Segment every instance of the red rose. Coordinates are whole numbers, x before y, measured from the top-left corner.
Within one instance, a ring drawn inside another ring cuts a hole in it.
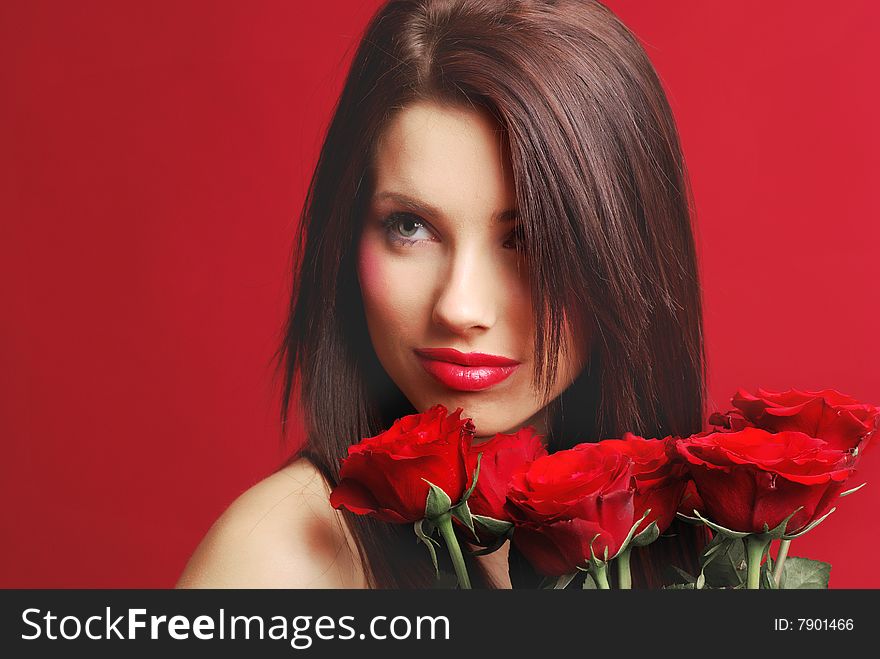
[[[832,448],[822,440],[797,432],[770,433],[764,430],[750,427],[738,432],[703,433],[675,441],[676,450],[687,462],[703,505],[699,512],[711,521],[734,531],[759,534],[767,527],[772,530],[801,506],[788,523],[785,532],[794,534],[825,513],[853,471],[851,453]]]
[[[866,447],[870,438],[876,431],[880,422],[880,408],[866,404],[831,389],[819,391],[802,391],[794,389],[784,392],[771,392],[759,388],[756,396],[740,389],[731,401],[738,410],[724,415],[713,415],[709,422],[736,430],[748,424],[773,432],[790,431],[802,432],[812,437],[823,439],[833,447],[843,450],[852,449],[861,445],[862,450]]]
[[[639,526],[636,533],[641,532],[655,520],[661,533],[669,527],[673,520],[688,481],[688,468],[670,447],[673,438],[657,439],[646,439],[626,432],[622,439],[608,439],[600,441],[599,445],[605,449],[617,451],[629,457],[633,462],[633,474],[635,478],[634,515],[635,520],[640,519],[649,508],[651,512]]]
[[[607,554],[609,558],[618,552],[634,524],[632,461],[621,453],[605,450],[597,444],[587,443],[537,459],[525,470],[514,475],[508,497],[507,508],[516,526],[512,540],[537,571],[550,577],[569,574],[586,565],[592,554],[601,559]]]
[[[467,473],[465,459],[474,430],[470,419],[460,420],[461,408],[448,415],[445,407],[438,405],[424,413],[405,416],[395,422],[389,430],[349,447],[348,457],[343,460],[339,482],[331,494],[330,501],[334,509],[344,507],[354,513],[369,515],[385,521],[398,523],[415,522],[424,518],[429,485],[425,481],[429,481],[446,492],[454,504],[458,502],[467,488]]]
[[[510,515],[504,509],[513,474],[526,469],[536,458],[548,455],[545,446],[533,428],[526,427],[513,434],[497,434],[485,443],[471,446],[467,457],[468,477],[472,478],[478,454],[482,454],[476,487],[468,500],[469,508],[472,513],[507,521]]]

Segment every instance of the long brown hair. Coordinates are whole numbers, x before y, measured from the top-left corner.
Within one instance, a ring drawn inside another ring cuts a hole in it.
[[[658,76],[638,41],[607,7],[580,0],[391,0],[376,13],[360,42],[326,135],[303,209],[293,265],[294,286],[278,365],[283,368],[282,423],[286,424],[292,400],[298,397],[307,433],[304,454],[334,483],[349,444],[380,432],[397,417],[415,411],[377,362],[366,327],[354,263],[361,221],[373,190],[372,159],[376,142],[394,114],[417,100],[460,105],[490,111],[506,134],[531,285],[536,332],[535,386],[547,393],[554,380],[565,318],[582,318],[594,328],[588,368],[552,404],[551,451],[632,431],[646,437],[692,434],[702,428],[705,372],[701,306],[687,175],[674,120]],[[433,583],[433,570],[410,530],[347,515],[374,587],[424,587]],[[651,587],[660,583],[659,565],[670,562],[692,570],[701,540],[686,528],[660,541],[634,559],[634,582]]]

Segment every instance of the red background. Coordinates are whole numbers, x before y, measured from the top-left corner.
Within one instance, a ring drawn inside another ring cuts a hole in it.
[[[289,451],[280,438],[270,360],[283,318],[292,232],[320,141],[356,40],[378,2],[130,2],[5,1],[0,9],[0,182],[2,322],[0,326],[0,513],[0,587],[170,587],[208,526],[238,494],[270,472]],[[880,10],[871,0],[842,3],[752,0],[732,2],[618,0],[608,3],[641,38],[669,91],[695,187],[713,401],[721,408],[736,388],[833,388],[878,404],[876,257],[880,203],[871,185],[880,178],[877,74]],[[880,575],[868,561],[880,538],[874,518],[880,462],[880,450],[863,461],[868,487],[850,498],[823,525],[793,545],[792,554],[831,561],[833,587],[880,587]]]

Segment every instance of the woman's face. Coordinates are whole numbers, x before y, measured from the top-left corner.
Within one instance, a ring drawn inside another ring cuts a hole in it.
[[[546,433],[545,406],[532,384],[535,329],[529,287],[529,267],[518,248],[515,194],[504,135],[489,115],[474,110],[422,102],[399,111],[377,146],[374,163],[374,193],[365,221],[359,247],[358,274],[372,344],[383,368],[416,409],[422,412],[438,402],[450,409],[461,407],[473,419],[480,437],[512,431],[529,424]],[[557,397],[583,368],[586,352],[568,331],[550,399]]]

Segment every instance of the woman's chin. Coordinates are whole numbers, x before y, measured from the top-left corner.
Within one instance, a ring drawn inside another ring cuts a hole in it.
[[[479,443],[492,438],[497,434],[513,434],[529,424],[540,434],[543,433],[543,427],[536,424],[532,418],[528,417],[520,419],[510,418],[509,414],[468,414],[466,410],[465,413],[473,419],[476,429],[474,443]]]

